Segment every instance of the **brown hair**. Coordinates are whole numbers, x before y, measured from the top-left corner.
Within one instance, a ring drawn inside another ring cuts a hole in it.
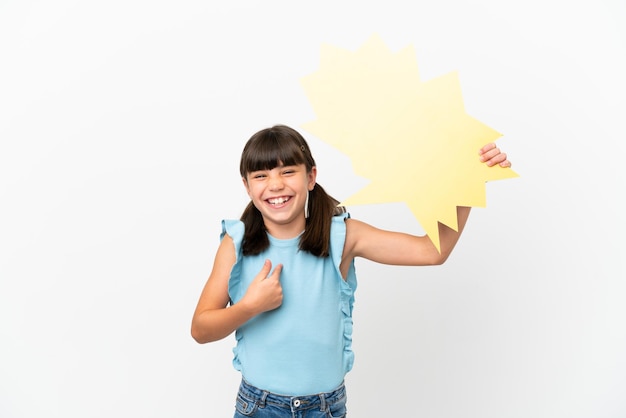
[[[270,170],[282,164],[287,165],[294,165],[305,164],[308,174],[316,165],[307,142],[296,130],[284,125],[277,125],[262,130],[254,134],[245,145],[242,154],[240,164],[240,174],[245,180],[249,172],[261,170]],[[309,194],[308,207],[310,216],[306,219],[305,232],[300,236],[299,248],[316,256],[325,257],[329,255],[330,239],[330,226],[334,215],[344,212],[344,208],[336,206],[340,203],[328,194],[317,182]],[[244,223],[245,229],[242,248],[244,255],[256,255],[269,247],[269,241],[261,214],[251,201],[245,209],[240,219]]]

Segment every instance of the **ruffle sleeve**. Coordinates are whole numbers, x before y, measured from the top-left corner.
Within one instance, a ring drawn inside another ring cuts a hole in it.
[[[242,297],[241,274],[242,245],[244,233],[244,223],[238,220],[222,220],[222,231],[220,237],[220,241],[227,233],[231,238],[235,247],[236,261],[231,270],[229,281],[229,286],[228,290],[230,299],[232,303],[238,300]]]
[[[244,223],[238,220],[222,220],[222,231],[220,237],[221,241],[227,233],[231,238],[235,247],[236,260],[231,270],[228,285],[228,291],[231,304],[235,303],[242,297],[245,290],[241,284],[242,256],[242,245],[244,233]],[[239,355],[238,345],[233,348],[234,357],[232,361],[233,367],[237,370],[241,371],[242,367]],[[235,333],[237,342],[242,338],[238,329]]]
[[[340,298],[341,310],[343,316],[344,356],[344,369],[346,373],[352,369],[354,362],[354,354],[352,350],[352,342],[353,322],[352,315],[355,298],[354,295],[357,287],[357,283],[354,262],[352,262],[349,268],[348,274],[345,280],[342,279],[340,284],[341,292]],[[339,277],[341,277],[340,267],[346,235],[346,229],[345,220],[350,217],[349,213],[344,213],[333,217],[331,229],[331,256]]]

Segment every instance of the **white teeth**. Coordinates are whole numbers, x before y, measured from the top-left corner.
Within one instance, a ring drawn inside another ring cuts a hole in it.
[[[278,205],[276,204],[281,204],[290,199],[288,198],[276,198],[274,199],[268,199],[268,202],[271,204]]]

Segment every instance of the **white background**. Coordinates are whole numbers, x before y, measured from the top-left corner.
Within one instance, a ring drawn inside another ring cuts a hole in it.
[[[505,135],[497,142],[509,154],[520,177],[487,184],[488,207],[474,209],[465,233],[447,264],[431,268],[389,267],[357,260],[360,283],[355,310],[355,368],[347,377],[350,417],[615,418],[626,416],[626,293],[624,261],[624,152],[626,109],[626,5],[622,0],[586,1],[320,1],[316,2],[272,1],[11,1],[0,1],[0,417],[230,417],[239,377],[231,366],[233,337],[208,345],[197,345],[188,334],[192,312],[212,264],[222,218],[237,218],[247,201],[237,170],[241,147],[253,132],[279,122],[297,127],[315,117],[298,79],[317,70],[323,42],[354,51],[376,32],[393,51],[413,45],[423,80],[458,70],[468,113]],[[305,131],[320,169],[319,182],[341,200],[364,184],[351,173],[350,160]],[[419,227],[404,204],[350,207],[353,216],[378,226],[419,233]]]

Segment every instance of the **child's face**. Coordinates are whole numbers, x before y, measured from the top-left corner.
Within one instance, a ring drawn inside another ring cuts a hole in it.
[[[270,170],[263,170],[251,172],[243,180],[248,194],[256,208],[262,213],[267,231],[276,236],[272,229],[278,227],[282,228],[288,226],[299,233],[303,230],[305,225],[304,208],[308,192],[314,188],[316,177],[316,170],[315,166],[308,174],[304,164],[288,166],[280,165]]]

